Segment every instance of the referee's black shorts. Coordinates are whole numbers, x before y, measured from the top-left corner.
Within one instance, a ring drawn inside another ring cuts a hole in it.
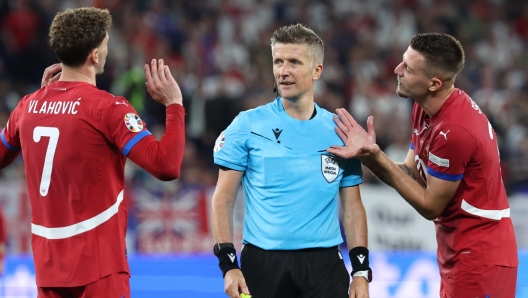
[[[346,268],[341,255],[337,247],[294,250],[265,250],[250,244],[246,244],[241,253],[241,269],[252,297],[257,298],[348,298],[348,293],[350,282],[350,276]]]

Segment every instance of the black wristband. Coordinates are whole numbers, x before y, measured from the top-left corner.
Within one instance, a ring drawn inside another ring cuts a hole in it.
[[[361,271],[368,271],[368,282],[372,281],[372,271],[370,267],[369,266],[369,250],[365,247],[355,247],[349,251],[349,255],[351,262],[352,266],[352,270],[351,275],[353,276],[356,272]]]
[[[222,276],[225,277],[225,275],[229,270],[234,269],[239,269],[239,267],[235,248],[233,247],[224,247],[226,248],[222,248],[215,254],[218,258],[219,262],[219,266],[222,272]]]

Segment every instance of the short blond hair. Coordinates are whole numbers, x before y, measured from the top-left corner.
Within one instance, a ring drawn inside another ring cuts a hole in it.
[[[301,24],[297,24],[291,25],[284,26],[276,30],[273,34],[271,38],[271,44],[272,48],[276,43],[289,44],[306,44],[310,50],[311,55],[313,60],[318,63],[323,63],[324,55],[324,44],[321,38],[312,30],[306,27]]]

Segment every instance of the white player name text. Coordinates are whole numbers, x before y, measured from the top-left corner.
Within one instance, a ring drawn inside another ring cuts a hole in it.
[[[77,107],[81,105],[80,101],[71,101],[61,102],[63,101],[49,102],[45,101],[39,106],[39,100],[33,100],[29,102],[28,113],[41,114],[78,114]]]

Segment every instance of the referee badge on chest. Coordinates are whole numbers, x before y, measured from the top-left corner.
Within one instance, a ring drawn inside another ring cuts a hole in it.
[[[328,183],[332,183],[337,177],[339,173],[339,159],[335,156],[325,155],[321,155],[321,170],[324,177]]]

